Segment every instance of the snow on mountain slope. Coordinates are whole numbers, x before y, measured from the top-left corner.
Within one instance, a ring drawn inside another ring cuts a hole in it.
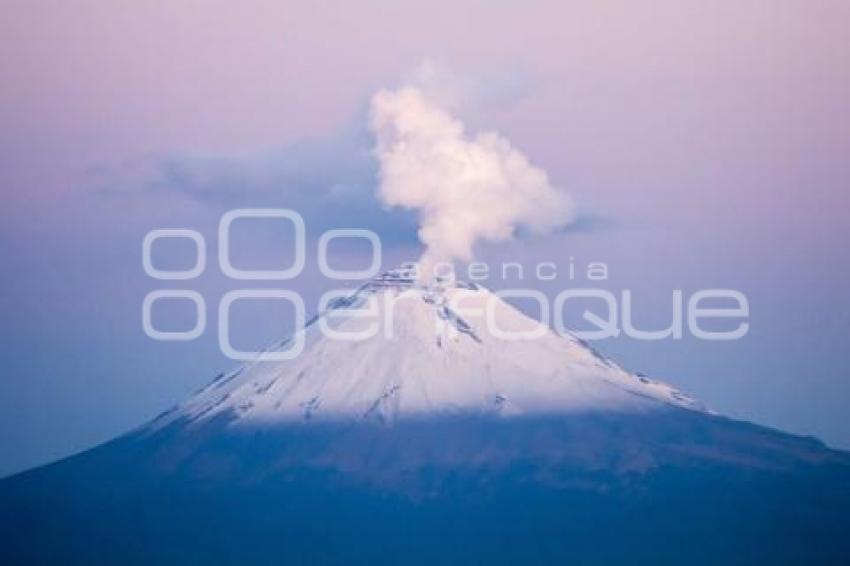
[[[386,272],[347,297],[334,302],[301,330],[305,343],[303,352],[292,360],[276,362],[256,362],[222,375],[184,402],[150,424],[152,431],[180,419],[195,423],[226,415],[236,425],[316,420],[348,420],[390,423],[400,419],[439,415],[472,414],[506,417],[521,415],[604,411],[642,412],[671,405],[701,411],[701,405],[666,384],[626,372],[572,336],[560,336],[515,309],[489,291],[475,284],[445,283],[422,287],[403,269]],[[504,332],[527,332],[528,338],[505,338]],[[291,342],[286,339],[268,351],[284,351]]]
[[[0,528],[6,536],[0,551],[1,563],[115,563],[399,563],[542,563],[692,563],[766,563],[844,563],[849,552],[845,526],[850,512],[850,455],[830,450],[817,441],[710,414],[670,387],[624,371],[572,337],[557,336],[478,286],[455,284],[421,288],[402,272],[390,272],[336,303],[304,328],[305,351],[288,362],[250,364],[218,379],[153,423],[69,459],[0,481]],[[501,338],[480,311],[489,302],[493,319],[502,330],[535,330],[541,336],[525,341]],[[373,336],[349,342],[324,335],[324,323],[341,333],[377,327]],[[370,318],[354,316],[375,305]]]

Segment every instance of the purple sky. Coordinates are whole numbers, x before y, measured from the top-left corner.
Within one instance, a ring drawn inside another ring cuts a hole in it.
[[[729,287],[744,290],[751,302],[751,333],[738,343],[608,341],[596,345],[628,368],[665,378],[724,413],[822,438],[835,446],[850,447],[850,376],[847,371],[850,323],[848,225],[850,166],[850,5],[843,1],[627,2],[227,2],[195,1],[120,3],[106,1],[5,2],[0,43],[0,260],[4,261],[0,283],[0,475],[84,448],[143,422],[233,363],[219,356],[212,336],[188,345],[153,343],[140,332],[141,297],[156,285],[140,270],[141,237],[155,227],[194,227],[212,239],[219,215],[230,204],[306,208],[308,225],[323,227],[339,219],[318,204],[311,183],[352,183],[360,203],[341,203],[366,224],[388,231],[389,263],[417,254],[404,217],[380,214],[370,198],[369,167],[356,157],[366,102],[377,88],[394,85],[426,56],[443,63],[482,87],[481,98],[463,117],[472,128],[496,128],[572,194],[592,227],[546,240],[482,250],[489,260],[605,261],[611,268],[610,288],[642,292],[645,324],[664,323],[666,299],[674,288]],[[199,186],[162,176],[163,163],[175,163],[203,178]],[[221,186],[220,176],[235,169],[245,192]],[[212,275],[198,284],[213,294],[225,288]],[[315,296],[316,276],[299,284]],[[280,177],[291,182],[286,191],[273,191]],[[551,293],[565,284],[540,286]]]

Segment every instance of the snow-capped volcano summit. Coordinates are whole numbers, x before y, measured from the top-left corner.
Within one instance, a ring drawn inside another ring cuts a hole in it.
[[[409,268],[388,271],[349,295],[335,300],[296,336],[282,341],[264,354],[273,357],[303,339],[303,351],[292,359],[274,362],[258,361],[221,376],[182,404],[153,423],[154,429],[179,419],[198,422],[226,415],[236,425],[294,421],[361,420],[388,423],[411,417],[466,414],[508,416],[605,411],[640,412],[671,405],[700,411],[699,404],[666,384],[626,372],[573,336],[560,336],[537,321],[531,319],[482,286],[447,280],[426,285],[417,282]]]
[[[303,350],[291,359],[251,363],[218,378],[179,405],[144,426],[92,450],[0,482],[0,525],[8,542],[0,547],[2,563],[42,563],[61,556],[63,563],[374,563],[634,563],[651,556],[652,563],[844,563],[850,550],[844,530],[850,510],[850,456],[811,440],[710,413],[671,387],[621,369],[572,336],[559,336],[480,286],[446,281],[422,285],[405,270],[394,270],[337,299],[297,333],[265,352],[275,358],[303,340]]]

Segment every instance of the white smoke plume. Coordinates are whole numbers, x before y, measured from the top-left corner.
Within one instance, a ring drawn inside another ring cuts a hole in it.
[[[495,132],[485,131],[473,135],[465,131],[464,124],[439,105],[419,86],[405,86],[395,90],[380,90],[371,100],[370,124],[376,138],[376,153],[380,166],[379,197],[386,205],[418,210],[420,219],[419,238],[426,248],[419,262],[419,276],[430,279],[435,265],[442,262],[471,261],[475,244],[480,241],[499,242],[513,239],[519,226],[541,236],[574,220],[574,205],[569,195],[551,185],[546,172],[530,163],[524,154],[512,147],[508,140]]]

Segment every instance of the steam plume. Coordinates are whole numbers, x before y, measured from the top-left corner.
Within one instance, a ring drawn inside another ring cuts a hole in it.
[[[498,133],[487,131],[473,135],[467,134],[463,123],[437,104],[418,86],[406,86],[395,90],[380,90],[371,101],[370,123],[376,138],[376,153],[380,166],[379,198],[387,205],[418,210],[420,219],[418,235],[425,248],[419,267],[420,277],[430,277],[437,262],[471,261],[475,244],[479,241],[497,242],[511,240],[520,226],[540,235],[572,222],[575,208],[568,195],[551,185],[546,172],[530,164],[527,158]]]

